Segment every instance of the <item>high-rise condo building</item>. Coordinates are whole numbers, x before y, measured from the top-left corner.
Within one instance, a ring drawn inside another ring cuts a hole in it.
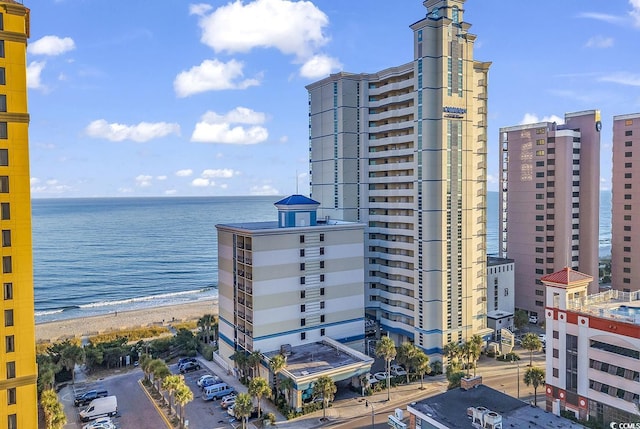
[[[640,289],[640,258],[632,255],[640,250],[640,229],[638,222],[640,218],[633,219],[638,216],[640,193],[640,113],[615,116],[613,122],[613,155],[612,196],[611,279],[613,288],[624,291],[634,291]]]
[[[439,354],[444,344],[465,339],[476,333],[486,334],[486,232],[487,79],[490,63],[474,61],[473,51],[476,36],[469,32],[470,24],[464,21],[464,0],[426,0],[426,17],[412,24],[414,53],[412,61],[374,73],[338,73],[309,85],[310,166],[312,197],[320,203],[319,216],[361,222],[367,225],[365,237],[365,307],[367,316],[376,319],[397,343],[409,340],[430,354]]]
[[[541,276],[559,271],[566,266],[598,278],[598,265],[600,153],[600,112],[596,110],[565,114],[565,124],[545,122],[500,128],[500,177],[499,202],[500,208],[499,239],[500,255],[515,260],[515,308],[526,310],[542,322],[545,303],[545,289],[540,280]],[[597,292],[596,283],[590,291]]]
[[[27,39],[29,35],[29,9],[13,0],[0,0],[0,222],[2,234],[2,274],[3,298],[1,302],[3,321],[0,325],[0,334],[2,338],[0,355],[0,427],[13,428],[36,428],[38,424],[36,383],[37,375],[35,352],[34,297],[33,283],[28,128],[29,118],[27,106],[26,59]]]

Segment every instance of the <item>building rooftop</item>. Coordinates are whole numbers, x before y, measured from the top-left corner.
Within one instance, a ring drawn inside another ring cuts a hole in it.
[[[318,220],[316,225],[309,225],[296,227],[282,228],[279,225],[277,221],[248,222],[242,223],[237,223],[219,224],[215,227],[219,227],[251,231],[260,231],[273,230],[277,233],[281,233],[285,230],[294,230],[306,228],[319,228],[331,226],[333,227],[338,226],[350,226],[352,227],[357,225],[363,228],[365,224],[347,221],[329,219],[325,220]]]
[[[487,256],[487,266],[493,266],[506,264],[510,263],[514,263],[514,259],[498,257],[496,256]]]
[[[319,206],[320,203],[312,199],[302,195],[296,194],[284,198],[273,204],[276,206],[283,205],[289,205],[287,206],[296,205],[304,205]]]
[[[626,292],[613,289],[610,290],[574,299],[567,301],[567,310],[613,320],[640,325],[640,291]]]
[[[569,286],[575,284],[581,284],[588,283],[593,281],[593,277],[587,274],[576,271],[568,267],[566,267],[561,270],[544,276],[539,279],[543,282],[553,283],[556,285],[564,285]]]
[[[475,428],[479,426],[472,424],[472,417],[468,413],[469,408],[483,407],[502,416],[502,428],[583,428],[583,426],[512,397],[481,384],[468,390],[454,389],[410,405],[411,408],[449,428]],[[544,395],[544,388],[542,388],[542,395]]]

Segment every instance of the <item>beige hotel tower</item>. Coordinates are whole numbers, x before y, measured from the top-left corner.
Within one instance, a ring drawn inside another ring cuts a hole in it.
[[[367,317],[376,319],[396,342],[411,341],[431,355],[440,354],[444,345],[452,341],[465,340],[475,333],[486,334],[486,173],[487,151],[487,80],[490,63],[474,61],[473,50],[476,36],[468,32],[471,25],[464,21],[464,0],[426,0],[426,16],[409,26],[413,32],[414,57],[410,62],[374,73],[337,73],[308,86],[309,100],[310,163],[312,198],[320,203],[318,216],[365,223],[365,308]]]

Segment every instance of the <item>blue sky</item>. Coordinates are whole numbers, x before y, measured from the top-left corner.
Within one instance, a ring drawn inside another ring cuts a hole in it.
[[[272,195],[308,194],[308,98],[305,86],[336,71],[373,72],[412,61],[412,33],[408,26],[426,15],[422,0],[324,0],[308,1],[266,0],[196,3],[179,0],[144,1],[90,0],[24,0],[31,11],[31,36],[27,53],[28,69],[32,197],[36,198],[67,197]],[[612,116],[640,111],[640,0],[541,0],[535,1],[467,0],[464,20],[472,24],[471,32],[477,35],[475,59],[492,62],[489,83],[489,190],[497,190],[498,162],[497,144],[499,127],[550,119],[558,120],[567,112],[601,109],[603,121],[601,164],[602,189],[610,188]]]

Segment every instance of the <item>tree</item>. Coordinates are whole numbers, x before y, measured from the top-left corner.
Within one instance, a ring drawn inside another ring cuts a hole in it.
[[[409,376],[413,362],[413,360],[419,351],[418,347],[413,344],[409,342],[403,342],[397,349],[397,354],[396,359],[399,363],[405,367],[407,373],[406,375],[406,379],[407,385],[409,382]]]
[[[217,325],[217,317],[212,314],[204,314],[198,321],[198,326],[200,329],[201,339],[205,344],[209,342],[211,337],[211,332],[214,324]]]
[[[248,360],[247,356],[244,351],[237,350],[231,357],[231,358],[234,362],[234,364],[236,368],[239,372],[241,377],[244,377]]]
[[[251,395],[247,393],[239,393],[236,398],[233,408],[233,410],[235,417],[241,419],[243,429],[247,428],[246,427],[246,423],[248,418],[251,414],[253,410],[253,404]]]
[[[526,326],[528,322],[528,316],[526,311],[522,310],[516,310],[515,314],[514,315],[514,325],[516,329],[520,330]]]
[[[477,362],[481,354],[483,341],[482,337],[476,334],[477,335],[473,335],[469,341],[466,342],[468,343],[467,350],[469,360],[473,362],[474,373],[474,377],[476,376],[476,372]]]
[[[258,350],[254,350],[247,358],[247,365],[251,368],[253,373],[251,377],[258,377],[259,375],[259,367],[261,362],[262,356],[261,352]]]
[[[385,360],[386,364],[387,384],[388,396],[387,400],[390,400],[390,365],[391,361],[395,358],[397,353],[395,345],[393,341],[390,337],[386,336],[381,338],[376,345],[375,354]]]
[[[185,417],[185,411],[184,406],[189,402],[193,401],[193,393],[187,385],[183,381],[178,387],[175,392],[175,398],[176,402],[180,405],[180,417],[181,427],[184,427]]]
[[[42,355],[38,354],[40,355],[36,355],[36,360],[38,369],[38,373],[37,386],[38,394],[40,394],[45,390],[52,389],[55,381],[55,377],[56,367],[52,360],[50,356],[46,355]]]
[[[271,358],[269,362],[269,366],[272,372],[274,377],[275,386],[275,398],[277,399],[279,395],[280,391],[279,386],[279,379],[278,374],[284,369],[286,365],[286,358],[281,354],[277,354]]]
[[[413,356],[412,365],[416,370],[416,372],[420,377],[421,384],[420,389],[423,390],[423,384],[424,374],[427,374],[431,372],[430,360],[428,356],[422,350],[418,349],[418,350],[414,357]]]
[[[83,348],[75,344],[67,343],[61,351],[60,356],[60,365],[66,369],[66,370],[71,372],[72,378],[72,384],[76,383],[75,382],[75,365],[83,362],[85,357]]]
[[[148,354],[143,354],[141,358],[139,363],[141,368],[143,371],[145,378],[145,380],[149,380],[149,376],[151,372],[151,371],[150,367],[153,360]]]
[[[258,409],[258,419],[261,414],[261,398],[264,396],[271,396],[271,389],[268,383],[264,378],[260,377],[253,377],[249,383],[248,392],[251,396],[256,397],[257,401]]]
[[[443,352],[447,359],[447,374],[461,370],[460,358],[462,354],[462,350],[461,346],[457,343],[452,342],[445,345]]]
[[[50,388],[42,392],[40,401],[45,417],[45,425],[46,429],[62,429],[67,422],[63,406],[59,401],[56,392]]]
[[[327,376],[320,376],[315,382],[313,386],[313,393],[314,397],[322,397],[323,403],[323,420],[326,420],[326,409],[328,405],[334,398],[335,393],[337,392],[337,388],[333,379]]]
[[[524,381],[527,386],[533,385],[534,389],[534,402],[537,407],[537,388],[542,385],[543,387],[545,383],[545,373],[544,369],[537,367],[531,367],[526,370],[524,377]]]
[[[164,361],[160,359],[154,359],[150,364],[150,373],[153,374],[153,380],[156,386],[156,390],[160,392],[160,384],[161,380],[172,374]]]
[[[526,333],[522,339],[522,347],[530,351],[530,362],[529,366],[532,367],[532,359],[533,351],[537,351],[541,349],[542,345],[541,341],[538,336],[534,333]]]
[[[166,390],[169,394],[169,415],[171,415],[172,409],[172,405],[173,393],[178,389],[180,385],[184,384],[184,381],[182,377],[178,375],[168,375],[163,379],[162,384],[162,389]]]
[[[286,393],[286,398],[287,404],[290,408],[292,406],[291,403],[293,392],[294,383],[292,379],[287,377],[283,378],[280,382],[280,386]]]

